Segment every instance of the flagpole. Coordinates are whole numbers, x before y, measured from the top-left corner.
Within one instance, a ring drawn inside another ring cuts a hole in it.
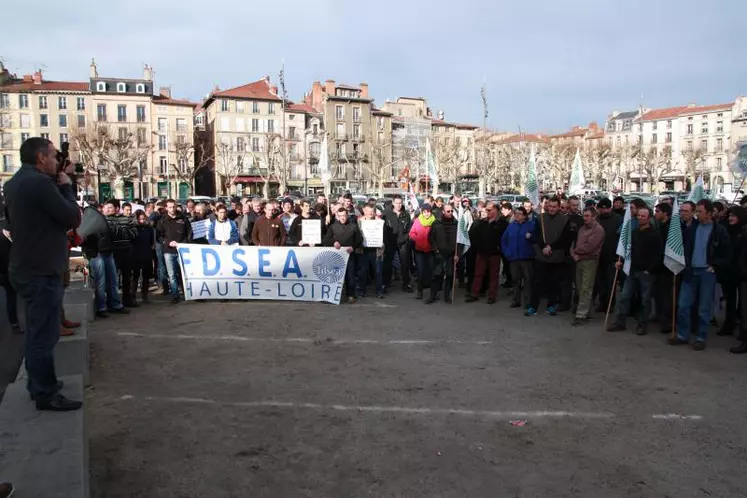
[[[616,267],[615,276],[614,276],[612,289],[611,290],[605,317],[604,328],[606,331],[607,326],[613,298],[616,292],[616,285],[619,275],[619,268]],[[618,255],[618,263],[622,260]]]
[[[736,190],[735,196],[732,202],[732,204],[736,204],[736,202],[739,196],[739,192],[742,188],[745,182],[745,180],[747,177],[743,175],[743,177],[739,187]]]
[[[672,304],[672,340],[676,337],[676,301],[677,288],[676,283],[677,275],[673,273]]]

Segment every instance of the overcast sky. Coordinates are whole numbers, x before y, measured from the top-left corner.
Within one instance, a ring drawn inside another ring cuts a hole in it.
[[[298,101],[315,80],[335,79],[339,84],[367,82],[378,106],[399,96],[424,96],[434,111],[443,110],[447,120],[482,125],[481,84],[486,84],[490,127],[505,130],[562,131],[572,125],[604,120],[610,111],[636,109],[642,96],[646,107],[724,103],[747,91],[747,63],[743,49],[747,44],[743,23],[747,15],[747,0],[624,0],[381,0],[366,2],[335,0],[297,0],[273,1],[243,0],[179,0],[104,2],[85,0],[3,0],[4,33],[0,54],[10,70],[20,75],[44,66],[47,79],[88,80],[90,58],[95,56],[101,76],[141,78],[143,62],[154,66],[157,85],[172,85],[173,96],[201,100],[217,83],[223,90],[269,75],[276,80],[283,59],[289,96]]]

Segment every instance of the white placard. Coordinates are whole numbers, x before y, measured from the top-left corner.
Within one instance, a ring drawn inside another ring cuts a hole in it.
[[[364,247],[375,248],[383,247],[384,243],[383,240],[384,220],[379,219],[375,220],[361,220],[361,229],[364,240]]]
[[[209,219],[203,219],[205,220],[195,221],[191,223],[192,233],[192,238],[195,239],[206,238],[208,233],[211,220]]]
[[[322,239],[322,224],[320,219],[305,219],[301,221],[302,226],[301,231],[302,236],[301,240],[304,244],[315,245],[321,245]]]

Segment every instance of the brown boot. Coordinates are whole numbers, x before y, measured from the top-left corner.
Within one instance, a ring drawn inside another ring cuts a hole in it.
[[[68,319],[64,319],[61,324],[63,328],[72,329],[80,327],[81,323],[79,322],[75,322]]]
[[[75,332],[73,329],[67,328],[61,326],[60,332],[60,336],[63,337],[67,336],[71,336],[75,334]]]

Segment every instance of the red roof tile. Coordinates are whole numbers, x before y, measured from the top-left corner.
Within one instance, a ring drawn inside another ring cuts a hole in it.
[[[287,110],[291,112],[297,112],[309,114],[319,114],[312,106],[305,104],[301,104],[291,103],[286,106]]]
[[[705,112],[709,112],[723,110],[731,110],[734,104],[735,103],[727,103],[723,104],[710,105],[702,106],[690,107],[681,113],[682,115],[697,114]]]
[[[636,121],[653,121],[666,119],[670,119],[678,116],[689,108],[686,106],[677,106],[679,107],[674,107],[658,109],[654,109],[647,112],[637,118]]]
[[[196,108],[201,106],[197,103],[186,100],[176,99],[170,98],[162,95],[158,95],[153,97],[153,102],[157,104],[164,105],[173,105],[190,106]]]
[[[1,87],[0,90],[9,92],[87,92],[91,90],[88,82],[76,82],[54,81],[43,81],[39,84],[28,82],[20,81]]]
[[[464,124],[456,123],[455,126],[459,129],[474,130],[480,128],[477,126],[468,124]]]
[[[335,88],[354,90],[361,90],[360,87],[353,86],[344,84],[340,84],[335,86],[337,87]]]
[[[439,126],[450,127],[454,127],[457,125],[442,120],[436,119],[431,119],[432,125]]]
[[[588,139],[596,139],[603,138],[604,136],[604,132],[602,131],[598,131],[590,134],[585,138]]]
[[[379,109],[374,107],[371,111],[373,115],[388,116],[393,116],[393,113]]]
[[[271,91],[271,87],[265,78],[251,83],[237,87],[221,91],[214,92],[210,97],[222,97],[265,100],[279,101],[283,100]]]
[[[494,143],[499,144],[506,144],[526,142],[541,143],[547,143],[548,141],[547,135],[545,136],[534,134],[517,134],[506,138],[498,140]]]
[[[585,136],[588,131],[588,128],[582,128],[576,129],[565,133],[550,135],[549,138],[551,139],[570,138],[577,137],[581,137]]]

